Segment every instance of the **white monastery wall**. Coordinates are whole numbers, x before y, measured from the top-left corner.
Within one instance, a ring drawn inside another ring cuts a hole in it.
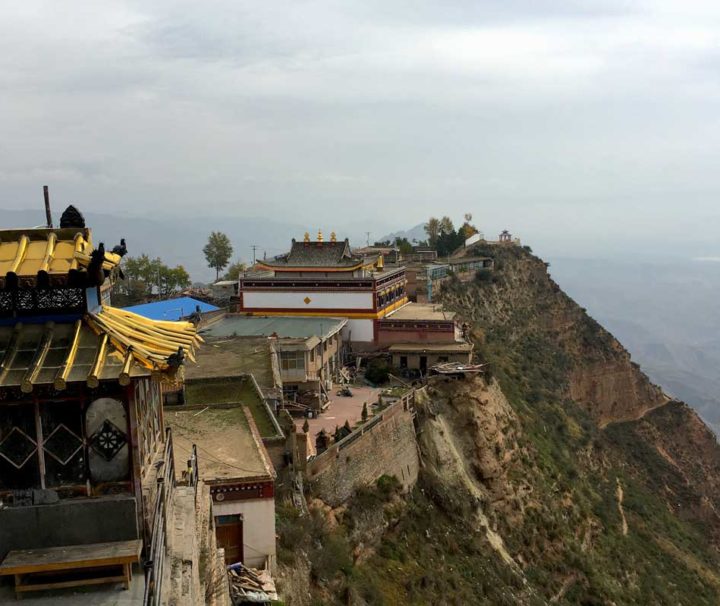
[[[371,310],[373,306],[373,292],[313,292],[295,291],[293,292],[243,292],[243,307],[248,310],[266,308],[274,308],[298,310],[313,311],[313,309],[364,310]],[[305,302],[306,297],[310,302]]]
[[[374,342],[374,320],[370,319],[349,319],[347,324],[342,330],[341,336],[345,340],[350,340],[354,342]]]
[[[274,498],[220,502],[213,502],[213,514],[217,516],[224,515],[243,514],[243,539],[245,563],[252,567],[262,567],[269,556],[273,560],[276,554],[275,545],[276,538],[275,533],[275,513]]]

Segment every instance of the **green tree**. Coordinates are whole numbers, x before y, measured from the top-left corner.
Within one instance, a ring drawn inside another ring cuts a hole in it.
[[[246,268],[246,264],[239,262],[231,264],[223,277],[224,280],[238,280],[240,275]]]
[[[210,235],[207,243],[203,249],[203,251],[209,267],[216,269],[216,280],[219,280],[220,271],[224,269],[228,264],[232,256],[233,248],[228,236],[221,232],[213,231]]]
[[[457,231],[453,230],[447,233],[441,233],[438,239],[436,247],[439,257],[443,257],[451,255],[455,250],[463,245],[465,239],[460,230]]]
[[[158,269],[158,291],[161,296],[166,297],[175,292],[191,285],[190,276],[183,266],[178,266],[171,268],[161,263]]]
[[[395,241],[395,245],[399,250],[401,254],[406,255],[412,253],[413,249],[413,245],[409,242],[407,238],[403,237],[396,237]]]
[[[452,220],[447,216],[443,216],[439,223],[439,230],[440,234],[452,234],[455,230]]]
[[[365,378],[372,383],[377,384],[382,384],[388,381],[390,369],[388,364],[385,360],[378,358],[369,361],[365,373]]]
[[[425,226],[425,231],[428,236],[428,243],[430,247],[435,247],[438,238],[440,234],[440,222],[436,217],[431,217],[428,221]]]
[[[146,253],[136,257],[127,257],[123,259],[122,268],[125,279],[116,285],[113,295],[114,304],[128,305],[143,302],[155,294],[161,297],[167,297],[181,289],[188,287],[191,283],[189,273],[181,266],[169,267],[159,258],[151,259]]]

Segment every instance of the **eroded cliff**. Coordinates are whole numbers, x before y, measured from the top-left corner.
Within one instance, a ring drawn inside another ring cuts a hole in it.
[[[390,478],[356,495],[340,508],[332,509],[316,502],[306,537],[281,549],[299,551],[312,580],[306,597],[287,603],[414,604],[459,604],[708,605],[720,603],[720,516],[720,450],[714,436],[688,406],[668,399],[638,368],[621,345],[558,288],[549,276],[546,265],[528,251],[512,246],[491,246],[471,252],[495,257],[496,270],[469,282],[451,281],[443,291],[443,301],[471,325],[479,356],[489,364],[486,377],[461,381],[432,380],[418,401],[417,427],[422,466],[418,485],[410,495],[401,495]],[[281,523],[281,544],[293,526]],[[322,556],[333,552],[333,567]],[[294,566],[288,553],[287,570]]]

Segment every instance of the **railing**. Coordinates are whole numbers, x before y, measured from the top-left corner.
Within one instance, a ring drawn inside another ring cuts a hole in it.
[[[198,489],[199,481],[199,471],[198,460],[197,447],[194,443],[192,446],[191,457],[188,461],[188,485],[194,488],[194,497],[195,505],[197,506]]]
[[[157,491],[155,504],[150,547],[145,565],[145,586],[143,606],[156,606],[161,604],[163,577],[166,549],[169,505],[172,499],[175,487],[175,478],[173,444],[171,430],[167,427],[163,464],[164,466],[162,476],[157,478]]]
[[[415,390],[413,389],[404,394],[366,422],[339,441],[333,444],[327,449],[309,460],[307,466],[307,473],[311,478],[327,466],[329,460],[339,455],[339,453],[383,421],[393,417],[403,411],[408,411],[414,414]]]

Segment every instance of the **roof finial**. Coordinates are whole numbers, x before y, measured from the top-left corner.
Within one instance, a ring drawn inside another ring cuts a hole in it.
[[[309,232],[305,232],[304,237],[304,242],[310,242],[310,236]]]
[[[330,236],[331,242],[336,242],[337,240],[336,235],[337,234],[333,231]]]
[[[318,230],[317,241],[319,242],[323,242],[323,235],[321,229]]]
[[[60,217],[60,228],[85,228],[85,221],[83,216],[73,205],[69,205]]]

